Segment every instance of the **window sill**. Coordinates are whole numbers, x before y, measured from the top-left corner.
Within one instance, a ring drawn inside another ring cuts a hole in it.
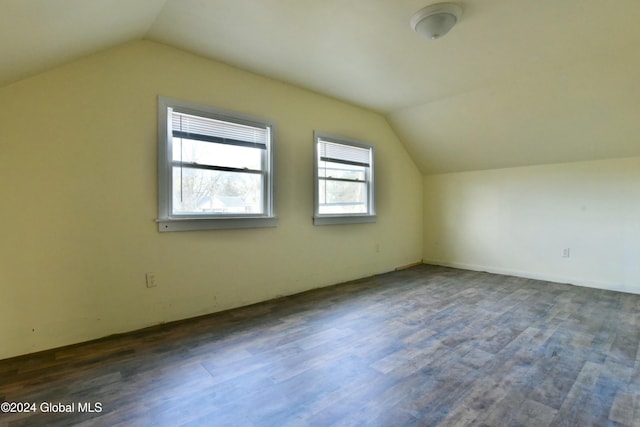
[[[165,218],[156,220],[159,232],[188,231],[223,229],[233,229],[256,228],[276,227],[278,223],[277,217],[227,217],[225,218],[173,218],[169,219]]]
[[[319,216],[314,216],[313,221],[314,225],[327,225],[346,224],[369,223],[375,223],[377,219],[377,215],[323,215]]]

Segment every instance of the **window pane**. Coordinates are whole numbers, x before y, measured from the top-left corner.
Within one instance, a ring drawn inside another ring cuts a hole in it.
[[[344,214],[367,213],[367,183],[324,180],[322,178],[319,182],[319,214]]]
[[[200,164],[261,170],[262,156],[262,149],[207,142],[180,138],[173,138],[173,161],[193,162]]]
[[[322,161],[319,161],[318,173],[320,177],[328,177],[359,180],[363,181],[366,180],[366,167],[346,164]]]
[[[173,167],[173,214],[201,214],[205,213],[226,214],[263,214],[261,195],[263,186],[261,174],[203,170],[189,168]]]

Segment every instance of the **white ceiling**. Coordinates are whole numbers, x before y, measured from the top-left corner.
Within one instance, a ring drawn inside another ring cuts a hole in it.
[[[131,40],[147,39],[164,43],[384,113],[424,174],[640,155],[640,24],[640,0],[618,0],[609,3],[595,0],[459,0],[464,12],[461,21],[446,37],[432,42],[421,39],[408,27],[411,14],[435,0],[0,0],[0,86],[90,53]]]

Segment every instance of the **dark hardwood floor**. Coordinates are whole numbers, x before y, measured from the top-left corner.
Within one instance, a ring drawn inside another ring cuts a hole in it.
[[[35,403],[35,413],[0,413],[0,425],[13,426],[404,426],[640,426],[640,296],[526,279],[430,266],[418,267],[338,285],[235,310],[0,362],[0,401]],[[49,403],[69,405],[70,413],[45,412]]]

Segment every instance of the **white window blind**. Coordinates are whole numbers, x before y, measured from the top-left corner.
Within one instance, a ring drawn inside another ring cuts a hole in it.
[[[218,143],[247,146],[251,146],[258,148],[266,149],[269,136],[268,128],[245,125],[240,123],[218,120],[206,117],[201,117],[179,112],[172,111],[172,128],[174,137],[185,138]]]
[[[349,164],[368,167],[370,166],[371,156],[371,150],[368,148],[364,148],[348,145],[340,144],[333,142],[320,139],[318,142],[318,148],[321,161]]]

